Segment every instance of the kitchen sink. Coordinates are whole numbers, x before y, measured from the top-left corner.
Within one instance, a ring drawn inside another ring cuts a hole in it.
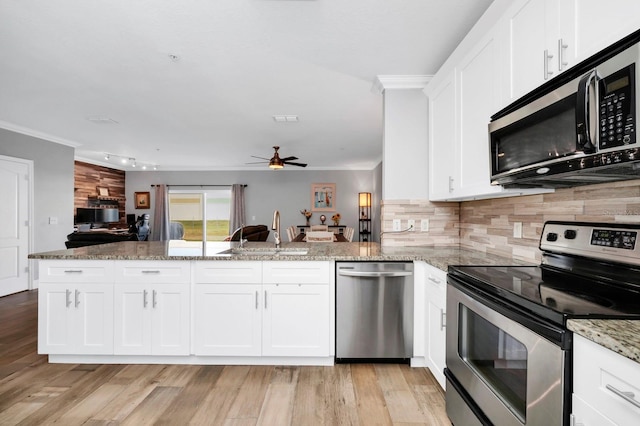
[[[307,255],[309,250],[306,248],[282,248],[278,249],[274,248],[231,248],[218,253],[219,254],[227,254],[249,256],[274,256]]]

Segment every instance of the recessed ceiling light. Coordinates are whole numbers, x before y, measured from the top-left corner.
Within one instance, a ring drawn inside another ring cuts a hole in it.
[[[298,116],[296,115],[274,115],[273,118],[275,122],[298,122],[299,120]]]
[[[118,124],[118,122],[112,119],[107,117],[97,116],[90,116],[86,117],[86,119],[91,122],[97,124]]]

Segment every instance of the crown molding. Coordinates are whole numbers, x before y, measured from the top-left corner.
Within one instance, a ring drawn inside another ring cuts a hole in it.
[[[424,89],[429,82],[434,77],[431,75],[380,75],[375,78],[371,91],[377,94],[382,94],[385,89]]]
[[[34,137],[48,141],[76,148],[82,145],[79,143],[75,142],[62,138],[38,131],[28,128],[16,125],[15,124],[3,121],[0,121],[0,128],[1,128],[18,133]]]

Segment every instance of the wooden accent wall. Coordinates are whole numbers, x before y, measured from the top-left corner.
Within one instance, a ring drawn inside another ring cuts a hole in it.
[[[98,192],[97,187],[103,187],[108,188],[110,197],[115,198],[118,203],[119,214],[121,223],[126,223],[125,212],[125,171],[114,169],[77,161],[75,161],[74,170],[74,216],[76,208],[94,207],[89,204],[89,197],[98,197]]]

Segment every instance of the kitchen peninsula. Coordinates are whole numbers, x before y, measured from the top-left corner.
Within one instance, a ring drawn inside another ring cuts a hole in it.
[[[237,243],[209,243],[177,241],[159,242],[141,242],[127,241],[29,255],[39,261],[39,352],[49,354],[49,362],[103,363],[262,364],[304,365],[333,365],[335,352],[335,261],[412,261],[435,269],[444,277],[449,264],[498,264],[506,262],[504,258],[452,247],[425,247],[385,248],[376,243],[286,243],[278,253],[272,243],[255,242],[247,243],[240,254],[231,250]],[[424,285],[415,285],[415,357],[421,357],[424,337]],[[423,269],[417,268],[416,281],[425,281]],[[438,284],[444,289],[445,279]]]

